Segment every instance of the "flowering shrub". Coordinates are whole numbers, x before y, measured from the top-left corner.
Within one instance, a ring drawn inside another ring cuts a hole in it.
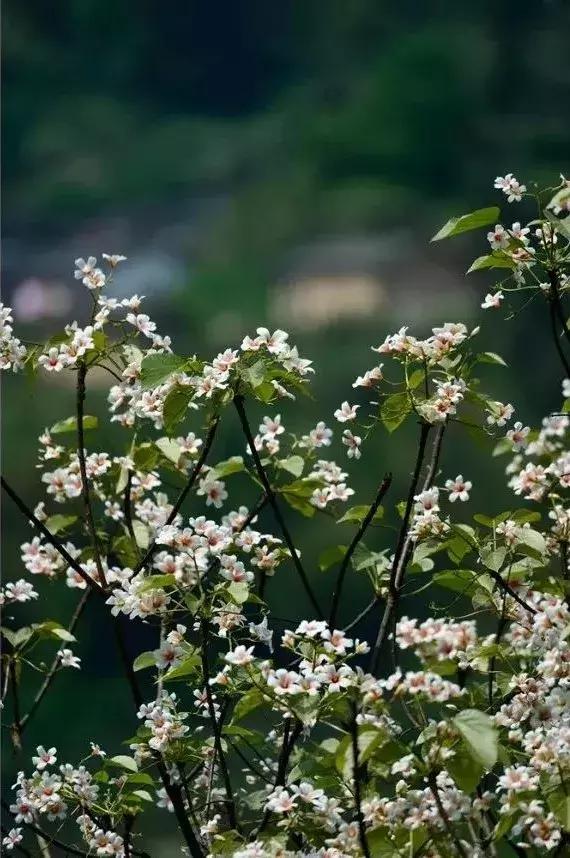
[[[153,802],[175,817],[183,851],[192,856],[395,856],[568,855],[570,819],[569,595],[570,335],[562,302],[570,286],[570,182],[532,193],[510,174],[494,182],[510,202],[537,205],[529,224],[500,225],[498,208],[491,207],[448,221],[435,240],[489,226],[487,250],[469,270],[497,269],[502,278],[481,305],[493,311],[520,298],[547,301],[561,367],[562,396],[536,430],[524,425],[511,405],[482,390],[475,373],[481,364],[502,364],[498,354],[477,351],[477,329],[446,321],[422,339],[404,327],[373,348],[374,358],[334,413],[299,437],[286,432],[287,403],[306,393],[314,368],[283,332],[262,329],[210,360],[178,355],[142,309],[142,296],[119,301],[111,295],[125,257],[77,259],[75,275],[92,294],[92,316],[81,326],[75,321],[43,345],[24,346],[13,333],[11,310],[2,309],[1,362],[4,370],[73,374],[76,392],[75,413],[41,433],[39,460],[46,497],[32,509],[4,479],[3,490],[30,523],[30,537],[21,549],[25,576],[5,584],[1,597],[10,614],[5,627],[3,698],[14,697],[13,741],[17,745],[48,692],[57,693],[57,672],[82,668],[75,634],[87,599],[100,600],[115,620],[119,659],[134,702],[124,749],[101,748],[106,736],[96,736],[82,761],[67,761],[59,748],[40,746],[17,776],[3,846],[30,855],[26,843],[58,846],[70,854],[145,856],[138,819]],[[442,455],[450,423],[474,427],[506,461],[511,508],[493,518],[468,513],[472,479],[444,471]],[[391,474],[380,475],[374,501],[354,506],[347,471],[360,465],[378,425],[393,433],[407,420],[417,423],[417,450],[405,499],[390,498]],[[321,605],[294,539],[294,515],[328,515],[332,542],[319,561],[330,577],[330,603]],[[41,597],[44,577],[78,591],[78,606],[68,626],[53,620],[17,627],[19,604]],[[268,577],[296,575],[313,608],[278,636],[265,594]],[[95,367],[109,375],[109,419],[125,430],[119,448],[109,453],[96,447],[97,418],[84,410],[89,375]],[[370,589],[370,604],[359,616],[339,622],[347,574],[365,573]],[[234,410],[244,436],[234,456],[218,462],[213,453],[218,426]],[[21,683],[37,683],[38,649],[59,646],[27,713],[17,703]],[[439,608],[423,621],[403,615],[406,596],[433,585]],[[365,543],[372,527],[395,506],[396,539],[372,550]],[[156,633],[155,649],[129,656],[130,624],[149,625]],[[237,473],[255,485],[259,499],[251,509],[241,505],[232,488]],[[376,638],[369,642],[358,637],[358,626],[379,607]],[[473,603],[469,619],[450,617],[446,590],[458,604]],[[264,507],[276,525],[273,533],[257,529],[258,515]],[[255,432],[250,412],[256,402],[268,412]],[[347,547],[335,533],[353,532]]]

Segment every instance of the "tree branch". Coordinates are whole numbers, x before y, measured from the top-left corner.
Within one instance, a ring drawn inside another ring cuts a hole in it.
[[[20,733],[22,733],[27,724],[38,708],[43,698],[49,689],[56,675],[60,661],[58,651],[31,705],[29,710],[22,718],[20,725]],[[87,590],[83,594],[76,607],[73,613],[67,628],[68,633],[73,633],[91,594],[91,590]]]
[[[88,575],[82,567],[69,553],[61,542],[54,536],[50,532],[44,524],[35,515],[32,511],[8,484],[3,476],[0,480],[2,488],[27,519],[34,524],[46,539],[58,552],[72,569],[86,582],[88,586],[104,595],[105,592],[99,583],[95,579]]]
[[[86,394],[86,385],[87,365],[84,359],[79,362],[78,367],[76,395],[77,448],[82,486],[82,496],[84,505],[86,521],[92,544],[95,562],[99,579],[104,589],[107,589],[107,583],[103,567],[96,529],[94,520],[91,500],[90,485],[87,475],[85,453],[84,428],[83,424],[84,416],[84,406]]]
[[[333,592],[333,596],[329,620],[329,625],[332,629],[335,625],[339,603],[345,576],[351,559],[358,545],[363,538],[378,509],[390,487],[392,480],[392,475],[388,472],[384,478],[377,491],[376,496],[361,524],[354,536],[343,558],[338,574],[335,588]]]
[[[172,524],[183,504],[188,494],[194,485],[199,476],[203,466],[212,446],[219,423],[219,418],[217,415],[213,421],[207,434],[206,439],[199,457],[187,480],[186,484],[180,494],[165,522],[165,526]],[[158,546],[155,539],[149,547],[135,569],[135,573],[140,572],[148,564]]]
[[[303,566],[301,562],[287,526],[278,504],[277,499],[260,459],[259,454],[255,447],[254,440],[245,410],[243,396],[236,394],[234,398],[234,404],[238,414],[244,434],[247,440],[254,464],[257,472],[284,538],[297,572],[309,599],[319,619],[323,619],[323,612],[314,594]]]

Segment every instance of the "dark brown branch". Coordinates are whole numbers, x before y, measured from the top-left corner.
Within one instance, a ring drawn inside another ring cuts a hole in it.
[[[302,731],[302,723],[297,719],[292,730],[290,720],[286,719],[284,722],[284,729],[283,738],[276,776],[273,785],[274,791],[277,787],[285,785],[289,760],[295,744]],[[257,836],[265,829],[269,821],[271,814],[269,810],[265,811],[260,824],[255,834]]]
[[[357,715],[357,709],[355,703],[352,704],[353,714],[350,726],[350,730],[353,761],[353,790],[356,814],[359,833],[359,840],[361,848],[365,858],[371,858],[362,808],[361,788],[361,768],[359,764],[358,732]]]
[[[217,415],[213,420],[208,432],[206,439],[199,457],[189,476],[187,481],[165,522],[165,526],[172,524],[181,508],[188,494],[194,485],[200,474],[203,466],[213,443],[219,423],[219,418]],[[149,547],[135,569],[135,573],[140,572],[148,564],[158,546],[155,539]]]
[[[423,422],[420,425],[420,434],[415,466],[408,494],[404,515],[400,529],[392,567],[390,575],[389,590],[385,608],[370,661],[370,669],[374,674],[377,670],[380,653],[386,637],[393,614],[396,608],[399,592],[399,583],[406,565],[410,541],[409,533],[414,504],[414,498],[418,492],[418,485],[423,464],[427,443],[431,428],[430,424]]]
[[[445,828],[447,832],[454,844],[458,854],[463,858],[468,858],[468,854],[462,842],[455,832],[448,815],[443,805],[439,791],[435,774],[431,774],[428,780],[430,788],[434,797],[437,808]]]
[[[40,705],[43,698],[49,689],[56,675],[60,661],[58,651],[46,675],[42,684],[38,690],[29,710],[22,718],[20,725],[20,733],[22,733],[28,723]],[[73,633],[76,626],[91,594],[91,590],[87,590],[83,594],[76,607],[73,613],[67,628],[68,633]]]
[[[91,498],[90,484],[87,475],[85,454],[84,423],[84,406],[86,394],[86,385],[87,365],[84,359],[79,362],[77,378],[76,413],[77,431],[77,449],[82,485],[82,495],[87,525],[93,549],[94,558],[99,579],[104,589],[108,588],[104,571],[94,519]]]
[[[329,625],[332,629],[336,621],[339,602],[346,573],[355,550],[363,538],[377,511],[390,487],[392,480],[392,476],[389,472],[385,476],[377,491],[375,498],[353,538],[343,558],[338,574],[336,584],[334,591],[329,619]]]
[[[220,727],[216,715],[210,683],[210,675],[208,657],[208,626],[207,621],[203,620],[201,625],[202,635],[201,657],[202,661],[203,678],[209,715],[214,736],[214,746],[223,780],[226,794],[226,807],[231,828],[239,830],[236,812],[236,806],[229,774],[222,745]]]
[[[191,825],[185,810],[182,795],[182,791],[179,785],[172,783],[164,762],[159,752],[154,752],[153,757],[166,792],[173,806],[178,825],[183,836],[192,858],[203,858],[204,854]],[[115,629],[118,648],[124,670],[131,692],[132,697],[137,709],[142,705],[143,700],[127,649],[120,618],[116,618],[114,625]]]
[[[556,306],[554,299],[552,296],[548,299],[549,307],[549,312],[552,336],[553,341],[558,355],[562,364],[567,377],[570,377],[570,364],[564,352],[561,342],[557,324],[558,316]]]
[[[2,488],[27,519],[34,524],[46,539],[58,552],[72,569],[86,582],[89,587],[96,590],[102,594],[106,593],[99,583],[85,572],[81,565],[69,553],[61,542],[54,536],[50,532],[47,528],[34,514],[24,502],[9,485],[6,481],[4,477],[0,478]]]
[[[270,483],[255,446],[254,440],[245,410],[243,397],[237,393],[234,398],[234,402],[244,434],[247,440],[251,455],[260,481],[271,506],[288,548],[294,565],[309,599],[319,619],[323,619],[323,612],[314,594],[303,566],[298,555],[290,533],[278,504],[276,496]]]

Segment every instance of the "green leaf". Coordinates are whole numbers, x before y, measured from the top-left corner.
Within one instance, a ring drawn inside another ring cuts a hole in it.
[[[386,737],[383,732],[374,727],[365,725],[358,728],[358,766],[362,765],[372,754],[375,749],[386,741]],[[354,766],[354,755],[352,745],[352,735],[346,734],[341,741],[335,755],[335,764],[338,772],[348,781],[352,781]]]
[[[459,788],[467,794],[474,792],[480,781],[485,771],[484,767],[473,757],[464,742],[456,749],[454,757],[446,761],[446,767],[449,773]]]
[[[137,470],[141,470],[147,472],[153,469],[158,462],[159,455],[155,445],[151,443],[145,442],[136,447],[132,453],[132,457]]]
[[[154,655],[152,651],[148,651],[140,654],[136,658],[133,663],[133,669],[135,672],[152,667],[156,667]]]
[[[200,656],[196,650],[192,650],[177,666],[171,668],[164,674],[163,679],[165,682],[184,678],[194,673],[200,665],[201,661]]]
[[[458,569],[454,570],[446,570],[436,573],[432,579],[433,583],[439,586],[454,592],[468,593],[473,586],[476,585],[477,577],[475,573],[470,570],[464,569]]]
[[[319,555],[318,564],[320,570],[325,571],[333,565],[341,561],[346,554],[347,546],[341,545],[335,545],[337,546],[332,546],[326,549]]]
[[[158,589],[162,589],[168,586],[176,585],[176,578],[174,574],[168,573],[170,574],[158,574],[152,575],[146,578],[138,591],[139,593],[143,593]]]
[[[193,389],[188,386],[177,386],[167,394],[163,407],[163,422],[165,430],[170,435],[174,429],[183,419],[187,412],[189,403],[193,394]]]
[[[570,831],[570,796],[561,789],[549,794],[547,800],[551,811],[556,817],[564,829],[566,831]]]
[[[148,548],[149,540],[148,528],[144,523],[136,519],[132,521],[132,526],[137,546],[142,549]]]
[[[509,366],[507,364],[501,356],[493,352],[484,352],[477,355],[477,362],[480,363],[499,365],[505,367]]]
[[[150,802],[155,801],[148,791],[144,790],[135,790],[131,795],[139,798],[145,801]]]
[[[492,224],[496,223],[500,215],[500,211],[497,206],[493,206],[474,211],[468,214],[452,218],[432,237],[431,241],[437,241],[457,235]]]
[[[479,270],[500,268],[513,269],[515,268],[515,264],[512,258],[503,252],[495,251],[493,253],[476,258],[466,273],[469,274]]]
[[[106,760],[106,764],[122,768],[132,772],[138,772],[138,767],[136,761],[132,758],[126,755],[117,755]]]
[[[175,372],[180,371],[186,362],[185,359],[177,355],[165,353],[166,354],[154,354],[146,355],[143,360],[141,366],[141,375],[140,380],[143,388],[149,389],[157,387],[165,381]]]
[[[74,416],[58,422],[53,425],[50,430],[50,434],[62,434],[72,432],[77,430],[77,418]],[[98,425],[98,417],[91,415],[83,415],[83,430],[96,429]]]
[[[410,398],[407,392],[403,392],[389,395],[383,402],[380,409],[381,418],[387,430],[391,433],[401,425],[412,409]]]
[[[233,456],[228,459],[220,462],[208,472],[208,478],[212,480],[217,480],[222,479],[232,474],[245,471],[244,461],[242,456]]]
[[[547,548],[544,536],[539,532],[530,528],[521,528],[519,535],[519,541],[517,545],[517,551],[528,555],[540,560],[544,558]]]
[[[72,642],[76,641],[76,637],[56,621],[47,620],[41,623],[32,625],[32,629],[41,637],[54,638],[66,642]]]
[[[304,465],[304,461],[302,457],[298,455],[293,455],[287,458],[276,461],[277,466],[296,477],[300,477],[303,471]]]
[[[232,719],[232,725],[246,717],[252,711],[266,703],[265,698],[259,689],[254,687],[249,690],[239,698],[234,708]]]
[[[61,531],[66,529],[76,522],[78,517],[76,516],[68,516],[61,514],[56,514],[48,518],[45,524],[50,533],[54,535]]]
[[[254,389],[260,386],[264,381],[267,369],[265,361],[262,359],[258,359],[252,366],[243,368],[241,370],[241,377]]]
[[[370,507],[366,505],[359,505],[350,508],[342,517],[337,520],[337,524],[341,523],[350,522],[361,523],[370,510]],[[371,522],[379,521],[384,517],[384,510],[382,506],[380,506],[375,513]]]
[[[234,582],[236,581],[230,583],[226,590],[226,591],[234,602],[240,605],[246,602],[249,596],[249,588],[247,583],[243,582]]]
[[[460,733],[473,759],[487,770],[491,770],[498,760],[498,733],[489,715],[476,709],[465,709],[453,718],[453,723]]]
[[[163,437],[156,440],[156,446],[160,451],[164,457],[176,465],[178,464],[182,452],[179,444],[174,439]]]
[[[12,630],[2,625],[1,630],[2,634],[14,649],[26,643],[31,638],[34,633],[34,628],[30,626],[22,627],[17,630]]]
[[[481,552],[481,561],[486,567],[496,572],[499,572],[504,563],[507,552],[507,548],[505,546],[501,546],[495,549],[492,545],[482,547]]]
[[[371,858],[398,858],[403,854],[391,839],[387,830],[383,828],[376,828],[367,833],[367,839],[368,847],[370,852]]]

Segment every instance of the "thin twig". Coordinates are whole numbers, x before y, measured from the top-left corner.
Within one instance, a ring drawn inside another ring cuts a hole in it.
[[[32,511],[10,486],[3,476],[0,480],[2,488],[20,510],[26,518],[34,524],[46,539],[46,541],[54,547],[60,555],[75,572],[86,582],[88,586],[104,595],[105,592],[100,583],[86,573],[80,564],[69,553],[64,546],[47,528],[35,515]]]
[[[44,696],[47,692],[56,675],[60,663],[59,650],[46,674],[43,682],[36,694],[28,712],[22,718],[20,725],[20,732],[22,732],[27,724],[38,708]],[[79,601],[73,613],[67,628],[67,631],[72,634],[81,616],[91,594],[91,590],[86,590]]]
[[[180,785],[172,783],[164,762],[159,752],[154,752],[153,757],[166,792],[173,806],[178,825],[183,836],[192,858],[204,858],[204,854],[191,825],[185,810]],[[114,625],[119,653],[133,700],[137,709],[142,705],[143,699],[132,666],[132,662],[127,649],[120,618],[117,617]]]
[[[204,685],[208,710],[214,737],[214,745],[226,793],[226,807],[231,827],[239,831],[239,825],[237,819],[235,801],[230,778],[222,746],[220,726],[216,714],[210,683],[210,675],[208,657],[208,622],[204,619],[201,624],[202,638],[201,654]]]
[[[256,447],[245,409],[243,396],[236,394],[234,398],[234,404],[238,414],[244,434],[246,438],[258,476],[262,484],[284,538],[297,572],[309,599],[319,619],[323,619],[323,612],[314,594],[303,566],[300,559],[285,521],[278,504],[277,499],[263,466]]]
[[[76,400],[77,444],[77,450],[82,486],[82,494],[88,531],[90,535],[95,563],[100,581],[104,589],[107,589],[107,583],[104,571],[95,524],[91,499],[90,483],[87,474],[85,451],[84,426],[84,406],[86,394],[86,385],[87,365],[84,359],[79,362],[77,377]]]
[[[365,858],[371,858],[362,808],[361,797],[361,784],[360,780],[361,768],[359,764],[358,732],[357,715],[357,709],[356,704],[352,704],[353,713],[350,725],[350,730],[353,761],[353,790],[356,814],[357,818],[360,845]]]
[[[435,800],[436,805],[440,816],[445,827],[456,848],[458,854],[463,858],[468,858],[468,854],[463,844],[455,832],[448,815],[443,804],[437,783],[436,776],[432,773],[428,779],[429,785]]]
[[[398,599],[399,585],[407,560],[408,547],[410,542],[409,532],[414,503],[424,459],[427,443],[431,428],[430,424],[424,422],[420,423],[420,433],[415,466],[408,494],[404,515],[400,529],[393,563],[390,575],[389,590],[385,608],[370,661],[370,671],[376,673],[379,658]]]
[[[338,574],[336,584],[334,591],[329,619],[329,625],[332,629],[335,625],[340,598],[345,576],[349,566],[350,561],[358,545],[363,538],[377,511],[390,487],[392,480],[392,475],[387,473],[384,478],[378,489],[375,497],[360,526],[354,536],[343,558]]]
[[[199,457],[189,476],[187,481],[165,522],[165,526],[172,524],[183,504],[188,494],[198,478],[213,443],[219,423],[219,417],[217,416],[213,419]],[[149,547],[135,569],[135,573],[140,572],[148,564],[158,546],[155,539]]]

